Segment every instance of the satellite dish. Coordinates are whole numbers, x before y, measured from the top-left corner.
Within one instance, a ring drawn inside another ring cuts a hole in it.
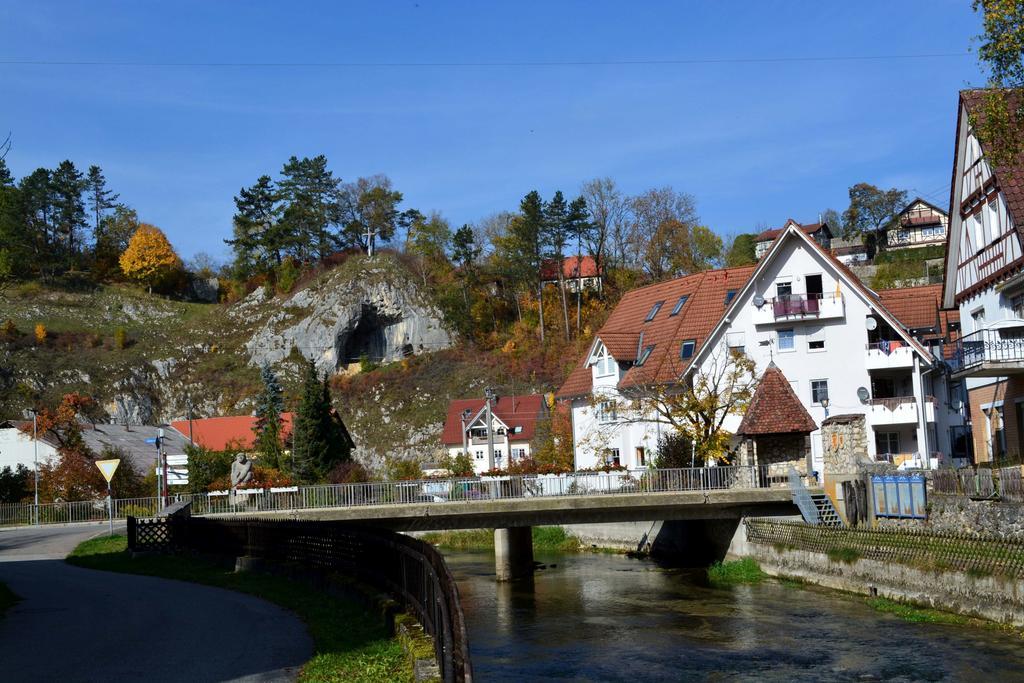
[[[865,323],[867,330],[872,331],[876,329],[878,325],[878,323],[876,319],[872,317],[867,317]]]
[[[950,408],[955,411],[959,411],[962,406],[962,401],[959,399],[952,399],[950,402]]]
[[[759,308],[764,305],[765,301],[764,297],[760,295],[756,295],[753,299],[754,305]]]
[[[859,387],[857,390],[857,394],[858,398],[862,403],[866,403],[868,400],[870,395],[868,389],[865,387]]]

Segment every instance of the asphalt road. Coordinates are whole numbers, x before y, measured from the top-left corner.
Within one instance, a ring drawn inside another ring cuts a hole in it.
[[[300,666],[311,657],[312,643],[302,623],[294,614],[254,597],[222,589],[164,579],[83,569],[66,564],[62,558],[81,541],[105,532],[105,526],[82,526],[27,528],[0,531],[0,580],[22,599],[0,619],[0,680],[13,682],[30,681],[88,682],[93,681],[201,682],[212,681],[294,681]]]

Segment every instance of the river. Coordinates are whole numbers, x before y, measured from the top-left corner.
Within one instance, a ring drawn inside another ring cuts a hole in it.
[[[1016,634],[979,627],[909,623],[895,616],[876,612],[861,598],[771,581],[719,590],[704,585],[702,572],[661,568],[652,561],[600,554],[538,554],[536,559],[549,565],[530,583],[496,584],[491,553],[445,552],[459,586],[467,622],[476,680],[484,682],[553,680],[574,681],[826,681],[874,680],[895,681],[1024,681],[1024,641]]]

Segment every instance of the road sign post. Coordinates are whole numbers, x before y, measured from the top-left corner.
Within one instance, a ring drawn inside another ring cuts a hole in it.
[[[113,521],[112,498],[111,480],[120,462],[120,459],[109,459],[96,461],[96,465],[106,480],[108,488],[108,497],[107,502],[109,526],[109,535],[113,537]]]

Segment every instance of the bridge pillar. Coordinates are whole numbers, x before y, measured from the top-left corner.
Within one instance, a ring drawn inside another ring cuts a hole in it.
[[[496,577],[498,581],[508,581],[533,575],[534,565],[531,527],[511,527],[509,528],[496,528],[494,532],[495,536],[495,559]]]

